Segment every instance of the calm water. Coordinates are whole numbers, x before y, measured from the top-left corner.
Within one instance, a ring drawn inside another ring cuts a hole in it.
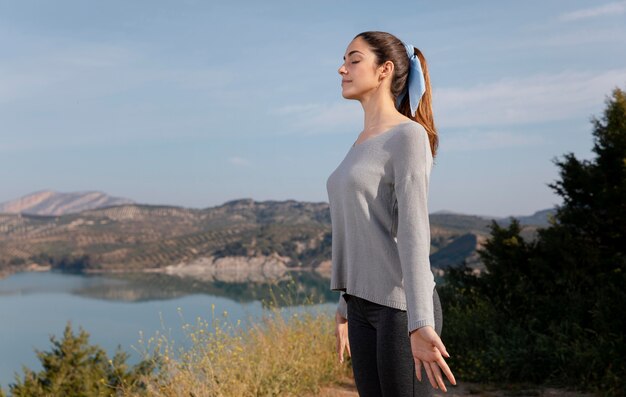
[[[71,321],[75,335],[81,326],[90,334],[90,343],[100,345],[111,357],[118,345],[130,354],[129,364],[137,363],[139,354],[133,348],[139,348],[140,331],[146,340],[157,333],[170,333],[176,342],[184,340],[181,326],[185,323],[194,323],[197,317],[211,320],[211,305],[215,304],[215,314],[220,316],[227,310],[229,321],[241,320],[244,327],[251,320],[258,319],[263,311],[263,303],[271,299],[270,288],[266,285],[210,283],[160,275],[88,276],[45,272],[16,274],[0,281],[0,384],[6,390],[9,383],[13,383],[15,372],[22,374],[22,364],[36,371],[42,369],[33,349],[48,351],[51,349],[50,335],[61,337],[67,322]],[[305,310],[302,301],[312,296],[314,302],[330,302],[323,304],[307,305],[306,310],[320,310],[333,313],[338,295],[328,290],[330,282],[312,273],[294,275],[294,281],[280,283],[272,289],[275,296],[284,295],[289,304],[283,303],[287,312]]]

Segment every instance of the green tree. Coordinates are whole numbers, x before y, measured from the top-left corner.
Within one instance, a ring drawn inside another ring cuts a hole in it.
[[[540,231],[536,256],[543,269],[551,269],[551,282],[559,287],[553,302],[545,302],[544,307],[548,311],[555,340],[569,341],[572,348],[559,353],[567,356],[562,365],[563,377],[578,373],[577,380],[581,383],[593,384],[605,390],[624,393],[624,377],[626,373],[626,345],[624,335],[626,324],[621,305],[626,299],[626,257],[625,253],[626,229],[626,93],[617,87],[606,101],[606,107],[601,119],[592,118],[594,142],[593,151],[596,155],[593,160],[578,160],[571,152],[556,162],[560,169],[560,180],[548,185],[563,198],[564,204],[558,209],[553,226]]]
[[[89,334],[81,328],[77,336],[72,331],[69,321],[65,328],[62,340],[58,340],[54,335],[49,338],[53,346],[50,351],[35,351],[43,368],[40,372],[35,372],[25,367],[23,377],[16,376],[16,382],[9,386],[11,395],[15,397],[63,396],[71,397],[114,396],[121,390],[141,390],[144,386],[141,382],[141,376],[148,374],[153,370],[152,366],[146,362],[142,362],[130,370],[126,363],[128,356],[119,349],[111,360],[103,349],[96,345],[89,345]]]
[[[444,339],[454,353],[454,365],[461,378],[478,381],[527,381],[540,382],[545,380],[545,370],[550,368],[544,360],[537,358],[550,355],[539,351],[536,342],[536,330],[544,330],[534,311],[540,294],[535,292],[537,275],[533,273],[533,256],[535,244],[526,242],[520,234],[521,228],[518,219],[512,218],[508,227],[502,227],[494,220],[490,225],[491,234],[483,249],[477,250],[487,271],[478,276],[464,265],[457,269],[450,269],[445,277],[445,285],[440,290],[444,313]]]
[[[594,389],[617,395],[624,394],[626,344],[624,338],[626,327],[621,305],[626,299],[626,258],[624,251],[626,236],[626,94],[617,87],[606,101],[606,108],[601,119],[592,118],[595,159],[579,160],[570,152],[554,163],[559,167],[560,180],[547,185],[564,199],[549,227],[540,230],[534,242],[525,242],[521,236],[519,223],[514,218],[506,229],[492,221],[490,238],[479,253],[487,269],[486,273],[477,278],[465,268],[452,271],[446,278],[447,284],[442,290],[447,330],[451,351],[457,351],[461,373],[477,380],[541,381],[553,380],[587,389]]]

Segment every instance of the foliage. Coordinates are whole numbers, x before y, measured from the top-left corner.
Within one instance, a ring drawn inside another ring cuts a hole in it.
[[[55,336],[51,336],[50,340],[53,346],[50,351],[35,351],[44,369],[38,372],[23,367],[23,377],[16,376],[16,382],[9,386],[11,396],[16,397],[60,396],[118,396],[122,391],[131,390],[141,391],[145,387],[139,377],[152,371],[151,362],[141,362],[131,369],[126,363],[128,355],[119,349],[110,360],[105,351],[98,346],[89,344],[89,334],[81,328],[77,336],[73,332],[69,321],[65,328],[62,339],[58,340]]]
[[[91,266],[91,259],[88,254],[78,255],[70,255],[66,254],[56,255],[52,255],[44,253],[40,253],[31,257],[32,261],[36,263],[48,263],[53,269],[69,273],[79,273]]]
[[[229,321],[227,311],[217,316],[213,305],[210,320],[198,317],[194,323],[186,323],[182,326],[186,336],[181,347],[165,335],[159,334],[142,343],[146,360],[152,360],[158,368],[157,374],[144,376],[149,396],[284,396],[298,396],[319,392],[320,387],[346,377],[351,373],[349,366],[338,364],[334,347],[335,340],[333,318],[325,312],[315,311],[310,306],[306,310],[287,315],[282,307],[293,299],[300,301],[292,289],[298,287],[293,285],[272,291],[270,302],[264,302],[265,308],[263,318],[244,328],[239,320],[234,324]],[[137,392],[130,392],[124,396],[137,396]]]
[[[334,350],[333,322],[329,315],[307,313],[286,317],[275,310],[258,323],[245,330],[238,325],[229,325],[225,314],[222,320],[209,321],[198,318],[195,324],[185,324],[183,327],[190,342],[189,346],[176,348],[176,344],[163,335],[159,335],[147,344],[152,353],[146,355],[160,364],[157,376],[147,376],[145,380],[150,396],[173,396],[177,395],[194,396],[298,396],[308,393],[319,392],[319,388],[347,375],[348,366],[338,364]],[[128,396],[134,396],[138,393],[129,393]]]
[[[539,230],[537,239],[530,243],[521,238],[519,222],[514,218],[508,227],[501,227],[493,220],[489,240],[479,253],[488,271],[477,277],[465,267],[450,272],[441,291],[445,318],[444,337],[450,347],[459,376],[468,380],[554,382],[621,396],[625,391],[626,360],[625,319],[621,305],[626,299],[626,260],[623,243],[626,239],[626,94],[615,88],[601,120],[593,119],[596,158],[591,161],[577,159],[570,153],[555,162],[560,169],[560,180],[548,185],[562,197],[563,201],[549,227]]]

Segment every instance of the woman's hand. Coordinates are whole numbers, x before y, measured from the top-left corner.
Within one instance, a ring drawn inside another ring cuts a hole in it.
[[[419,380],[422,381],[421,370],[423,364],[431,384],[435,389],[440,388],[445,392],[447,392],[442,376],[441,369],[453,385],[456,385],[456,381],[453,375],[443,357],[450,357],[444,345],[439,336],[431,326],[424,326],[410,333],[411,350],[415,361],[416,375]]]
[[[346,349],[349,356],[351,357],[351,355],[348,337],[348,320],[340,315],[337,311],[336,313],[335,318],[336,326],[335,324],[336,347],[337,352],[340,363],[343,363],[344,359],[344,349]]]

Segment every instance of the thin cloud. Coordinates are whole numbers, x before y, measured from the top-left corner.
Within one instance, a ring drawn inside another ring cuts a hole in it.
[[[610,3],[600,6],[582,9],[566,13],[559,15],[558,19],[561,21],[567,21],[565,22],[576,21],[586,19],[594,18],[607,15],[618,15],[626,12],[626,0],[621,2],[616,2]]]
[[[610,92],[615,87],[626,83],[626,69],[615,69],[599,73],[566,71],[555,74],[543,74],[517,79],[507,79],[467,88],[452,88],[436,89],[433,94],[435,121],[442,127],[464,127],[520,125],[577,118],[590,115]]]
[[[531,146],[539,145],[545,143],[544,138],[537,135],[513,133],[508,131],[492,131],[470,130],[465,132],[453,135],[440,135],[442,151],[458,152],[500,149],[512,147]]]
[[[626,69],[615,69],[599,73],[567,71],[553,74],[541,74],[520,78],[512,78],[464,88],[445,88],[435,89],[433,95],[435,121],[437,126],[444,128],[497,127],[504,130],[508,126],[522,125],[584,117],[590,116],[608,93],[615,87],[626,83]],[[274,109],[271,113],[281,118],[293,133],[304,134],[336,133],[340,131],[353,132],[362,126],[362,110],[357,102],[345,100],[341,102],[313,104],[293,104]]]
[[[152,141],[163,138],[206,137],[220,130],[218,114],[220,106],[232,106],[245,97],[242,87],[231,87],[236,72],[225,67],[181,64],[170,65],[151,58],[150,54],[129,44],[118,45],[37,38],[23,54],[7,58],[0,66],[0,114],[5,125],[0,134],[0,153],[18,151],[129,143],[148,139]],[[176,100],[181,99],[191,102],[191,98],[201,105],[187,106]],[[41,114],[41,117],[24,117],[20,114]],[[207,110],[200,112],[196,109],[202,106]]]
[[[271,112],[278,115],[288,115],[299,114],[318,111],[322,105],[313,103],[311,104],[304,104],[288,105],[277,108]]]
[[[4,63],[0,68],[0,103],[7,103],[30,98],[38,100],[53,98],[55,102],[60,95],[74,99],[99,97],[127,91],[153,83],[189,91],[201,91],[221,101],[235,90],[229,86],[235,79],[235,72],[222,68],[179,68],[161,66],[146,57],[139,51],[128,48],[103,44],[90,44],[86,46],[79,43],[72,47],[54,48],[25,59],[19,59]]]
[[[322,103],[296,104],[281,106],[269,112],[272,114],[281,117],[288,126],[288,130],[298,134],[307,135],[330,133],[335,133],[339,131],[348,131],[353,132],[362,124],[363,112],[358,102],[354,101],[343,100],[342,102]]]
[[[592,45],[606,43],[616,43],[617,45],[626,43],[626,31],[622,28],[613,27],[605,29],[594,28],[594,29],[558,34],[547,37],[539,41],[535,40],[529,40],[526,47],[558,47],[573,46],[579,48],[585,45]]]
[[[241,157],[237,156],[233,156],[228,159],[228,161],[229,163],[237,166],[247,166],[251,164],[251,163],[248,159]]]

